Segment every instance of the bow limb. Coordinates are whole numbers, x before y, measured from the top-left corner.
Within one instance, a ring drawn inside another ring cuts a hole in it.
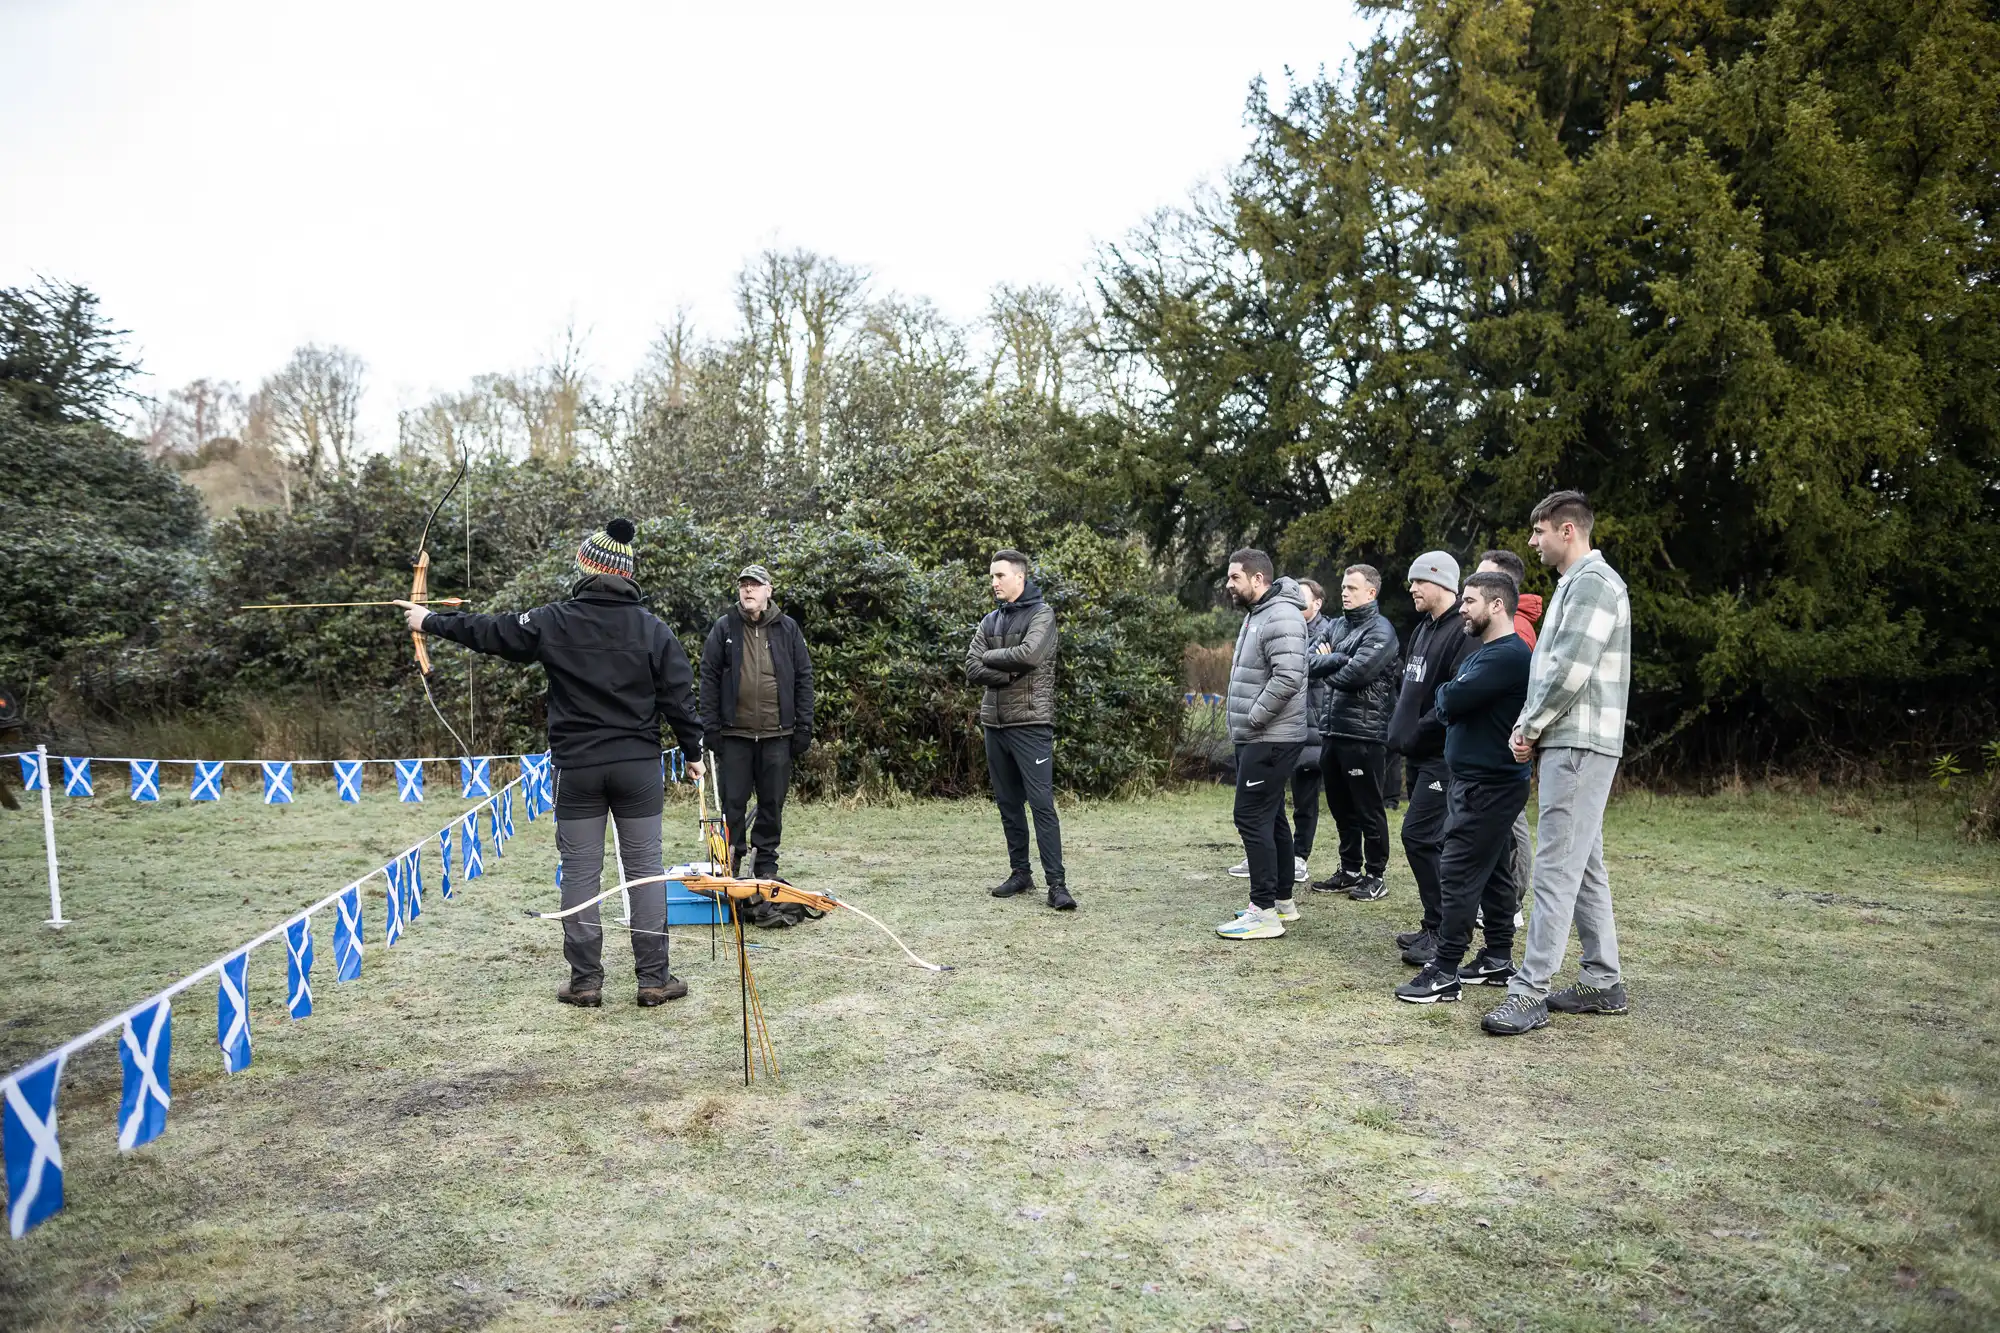
[[[420,534],[414,559],[410,601],[421,604],[428,600],[428,574],[430,562],[427,546],[428,533],[437,515],[463,480],[469,467],[469,448],[463,454],[460,469],[444,493],[433,506],[426,518]],[[419,678],[429,706],[463,754],[468,752],[468,747],[436,703],[429,681],[432,666],[422,631],[412,630],[411,635],[416,663],[419,669]]]
[[[932,972],[940,973],[952,970],[949,966],[932,963],[915,954],[888,926],[862,909],[844,900],[830,899],[839,907],[854,913],[872,924],[889,938],[916,965]]]

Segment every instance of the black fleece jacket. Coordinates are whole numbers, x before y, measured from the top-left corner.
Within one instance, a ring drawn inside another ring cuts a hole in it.
[[[641,603],[637,584],[616,575],[592,575],[579,580],[571,598],[518,613],[484,614],[433,612],[424,620],[424,632],[512,661],[542,665],[547,678],[548,737],[556,765],[565,769],[660,756],[662,717],[671,727],[683,754],[700,757],[703,735],[693,707],[691,664],[672,630]]]
[[[1461,658],[1477,643],[1463,634],[1463,616],[1455,603],[1444,615],[1424,618],[1411,632],[1405,659],[1403,684],[1392,715],[1387,738],[1388,747],[1416,761],[1444,755],[1445,728],[1435,715],[1435,696],[1438,686],[1453,677]]]

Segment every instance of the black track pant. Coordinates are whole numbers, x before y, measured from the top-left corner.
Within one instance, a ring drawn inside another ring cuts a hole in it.
[[[625,873],[630,879],[658,875],[663,872],[661,818],[664,785],[658,757],[557,770],[556,779],[557,842],[562,872],[562,903],[566,908],[600,893],[607,817],[614,818]],[[665,883],[657,882],[630,890],[632,941],[639,987],[664,987],[669,975]],[[571,968],[573,989],[600,988],[603,979],[601,907],[595,905],[564,921],[564,954]]]
[[[1035,840],[1049,889],[1066,887],[1060,827],[1053,796],[1053,728],[1044,726],[987,727],[985,731],[987,762],[994,800],[1000,812],[1008,852],[1010,874],[1030,874],[1028,822],[1024,806],[1032,811]]]
[[[1285,797],[1304,742],[1296,741],[1287,743],[1257,742],[1237,744],[1234,822],[1243,842],[1250,873],[1252,906],[1271,908],[1281,898],[1292,898],[1295,854],[1291,829],[1285,816]]]
[[[1450,782],[1449,811],[1440,861],[1442,905],[1437,964],[1441,969],[1455,969],[1463,960],[1470,943],[1475,915],[1483,910],[1485,946],[1481,952],[1493,958],[1510,958],[1514,939],[1513,917],[1522,890],[1513,880],[1514,824],[1524,809],[1530,783],[1524,777],[1518,780],[1475,782],[1459,777]]]
[[[1422,907],[1421,929],[1436,932],[1441,922],[1441,890],[1440,865],[1448,808],[1448,791],[1451,784],[1450,771],[1441,757],[1405,761],[1409,777],[1409,804],[1403,819],[1401,841],[1417,887]]]
[[[754,847],[753,877],[764,880],[777,877],[783,808],[792,768],[791,736],[756,739],[718,735],[715,742],[721,802],[731,841],[731,873],[739,872],[746,847]],[[757,801],[754,822],[749,819],[747,811],[753,791]]]
[[[1388,822],[1384,805],[1383,785],[1386,756],[1383,744],[1334,737],[1326,742],[1322,758],[1330,808],[1339,831],[1341,869],[1379,877],[1385,872],[1389,853]]]
[[[1313,853],[1319,816],[1319,804],[1326,777],[1321,767],[1296,770],[1292,783],[1293,805],[1294,853],[1296,858],[1309,860]]]

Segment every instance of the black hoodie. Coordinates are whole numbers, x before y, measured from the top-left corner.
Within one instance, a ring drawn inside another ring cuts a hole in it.
[[[424,622],[424,632],[512,661],[541,664],[547,676],[548,738],[557,767],[573,768],[661,755],[661,719],[668,721],[684,754],[694,758],[702,754],[702,731],[693,707],[691,665],[672,629],[641,604],[638,585],[620,576],[599,574],[580,579],[570,599],[518,613],[486,614],[432,612]]]
[[[1446,728],[1435,716],[1435,696],[1438,686],[1455,675],[1459,662],[1476,643],[1464,634],[1462,613],[1456,603],[1444,615],[1424,618],[1411,632],[1405,657],[1403,684],[1388,728],[1387,747],[1417,761],[1443,756]]]

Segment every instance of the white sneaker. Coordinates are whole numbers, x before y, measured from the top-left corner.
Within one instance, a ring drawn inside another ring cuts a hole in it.
[[[1227,870],[1230,876],[1242,878],[1248,878],[1250,873],[1247,858]]]
[[[1226,939],[1263,939],[1283,936],[1286,932],[1276,909],[1258,909],[1254,907],[1245,910],[1230,921],[1223,923],[1215,928],[1217,934]]]
[[[1307,860],[1295,857],[1294,883],[1305,883],[1309,881],[1310,875]]]
[[[1275,909],[1279,922],[1289,922],[1299,920],[1300,914],[1295,899],[1280,899],[1275,902]]]

